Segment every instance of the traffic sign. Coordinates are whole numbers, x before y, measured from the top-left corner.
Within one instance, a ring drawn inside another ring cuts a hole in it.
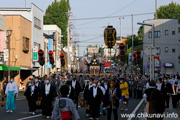
[[[33,61],[38,61],[38,46],[34,46],[33,49]]]
[[[9,57],[9,51],[10,50],[6,49],[4,51],[4,61],[8,61]]]
[[[158,52],[158,50],[154,47],[151,45],[149,45],[144,51],[145,54],[148,55],[156,55]]]
[[[52,66],[48,60],[48,63],[46,64],[46,68],[52,68]]]

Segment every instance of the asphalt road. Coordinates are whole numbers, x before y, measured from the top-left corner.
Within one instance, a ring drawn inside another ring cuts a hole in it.
[[[16,107],[17,109],[12,113],[6,113],[5,105],[4,107],[1,107],[0,105],[0,120],[47,120],[47,119],[42,117],[41,114],[41,112],[36,113],[36,115],[30,115],[28,111],[28,106],[27,101],[23,99],[24,100],[17,100],[16,103]],[[129,103],[129,107],[128,111],[120,111],[120,107],[118,114],[119,120],[127,120],[127,118],[121,118],[121,114],[125,114],[125,113],[129,114],[132,113],[132,112],[136,107],[140,101],[140,99],[130,99]],[[80,116],[80,120],[88,120],[88,118],[86,116],[85,112],[85,108],[79,108],[78,111]],[[101,115],[100,120],[107,120],[107,116],[102,116]],[[112,120],[114,120],[113,116],[112,115]]]

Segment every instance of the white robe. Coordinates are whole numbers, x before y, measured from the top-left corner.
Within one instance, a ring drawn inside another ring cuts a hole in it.
[[[17,98],[18,96],[18,86],[16,82],[11,82],[13,83],[9,82],[6,87],[5,93],[7,96],[9,91],[14,91],[14,95],[15,93]]]

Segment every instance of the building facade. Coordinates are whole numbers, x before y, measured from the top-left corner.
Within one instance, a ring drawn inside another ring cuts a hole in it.
[[[5,24],[5,17],[1,15],[0,16],[0,66],[4,65],[5,64],[4,57],[4,50],[6,45],[5,41],[6,43],[6,39]],[[1,70],[0,68],[0,82],[2,80],[4,75],[2,74],[4,73],[2,68]]]
[[[22,16],[20,15],[5,15],[6,27],[5,25],[6,32],[8,28],[11,28],[13,30],[10,39],[10,66],[20,68],[20,71],[16,71],[16,72],[14,75],[13,72],[15,72],[15,71],[11,71],[11,75],[15,77],[15,82],[20,83],[20,79],[22,81],[27,81],[29,76],[31,75],[31,50],[32,38],[31,33],[32,35],[31,26],[32,28],[31,22]],[[6,47],[8,50],[9,43],[7,40],[6,45],[7,45]],[[6,65],[8,65],[8,61],[6,61]],[[8,73],[6,72],[5,72],[6,74]]]
[[[154,24],[154,35],[155,47],[158,51],[157,55],[155,55],[155,71],[157,72],[161,72],[167,74],[174,74],[178,72],[180,72],[180,65],[178,57],[180,54],[180,24],[178,24],[178,20],[176,19],[159,19],[155,20],[148,20],[144,21],[145,23]],[[148,46],[152,44],[152,30],[151,26],[144,26],[144,32],[143,50],[145,50]],[[144,52],[143,62],[144,66],[143,67],[145,73],[149,73],[150,61],[149,57]]]
[[[23,17],[31,22],[31,40],[31,47],[30,45],[31,53],[31,59],[30,57],[31,63],[31,73],[35,75],[40,75],[42,66],[39,65],[38,61],[34,61],[33,58],[33,49],[34,47],[38,47],[38,51],[39,49],[43,49],[43,18],[43,14],[44,14],[42,10],[35,5],[33,4],[31,4],[31,8],[0,8],[0,14],[5,15],[3,16],[12,15],[19,15]],[[22,69],[26,70],[30,68],[26,68],[22,67],[21,69]]]
[[[54,72],[60,71],[61,66],[60,61],[60,55],[62,47],[61,40],[61,35],[62,37],[61,33],[61,29],[56,25],[44,25],[43,27],[44,33],[51,37],[52,38],[54,42],[53,43],[54,60],[55,62],[53,67],[51,71],[51,72],[55,73]]]

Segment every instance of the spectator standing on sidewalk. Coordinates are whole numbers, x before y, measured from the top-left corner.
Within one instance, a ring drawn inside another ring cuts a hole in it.
[[[176,81],[175,83],[172,87],[172,92],[173,90],[172,96],[172,100],[173,108],[177,108],[178,94],[178,89],[179,89],[177,85],[178,83]]]
[[[128,109],[128,102],[130,98],[129,97],[128,84],[126,83],[124,78],[119,79],[121,80],[120,91],[121,89],[121,111],[123,111],[123,102],[126,101],[126,107],[125,111],[129,110]]]
[[[166,104],[166,108],[169,109],[169,105],[170,97],[172,93],[172,86],[169,82],[168,84],[168,79],[165,77],[164,76],[164,81],[161,87],[161,92],[163,95],[164,100]]]
[[[178,83],[178,101],[177,102],[180,107],[180,102],[179,104],[180,100],[180,77],[179,76],[177,77]]]

